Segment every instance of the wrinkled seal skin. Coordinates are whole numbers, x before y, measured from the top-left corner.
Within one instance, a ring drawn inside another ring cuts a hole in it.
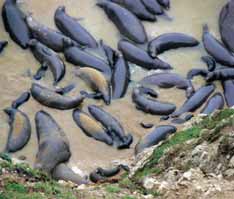
[[[30,40],[29,44],[35,58],[40,62],[42,66],[46,66],[49,67],[53,75],[54,79],[54,84],[56,84],[64,77],[65,73],[65,65],[64,63],[57,53],[50,49],[46,46],[34,39],[32,40]]]
[[[66,14],[66,11],[64,6],[59,6],[61,7],[58,7],[55,13],[54,20],[55,18],[55,23],[58,28],[61,32],[75,41],[81,45],[87,47],[91,48],[95,48],[98,46],[96,41],[90,33],[83,27],[79,24],[78,20]]]
[[[87,107],[91,115],[99,122],[108,130],[108,133],[112,138],[118,149],[120,149],[129,148],[133,140],[133,138],[131,134],[125,135],[125,132],[121,124],[111,115],[102,109],[98,107],[95,105],[91,105]]]
[[[67,61],[77,66],[84,67],[90,67],[100,71],[104,73],[107,77],[111,77],[111,69],[109,65],[99,58],[83,50],[73,46],[74,47],[69,47],[65,49],[64,54]]]
[[[181,33],[166,33],[164,34],[163,34],[150,41],[148,45],[148,54],[149,52],[150,56],[155,57],[159,54],[163,53],[163,52],[168,50],[175,49],[183,47],[193,47],[198,45],[199,43],[194,37]]]
[[[51,49],[52,49],[57,52],[63,52],[64,49],[66,45],[75,45],[75,42],[61,33],[57,31],[47,27],[41,24],[34,19],[33,20],[32,16],[27,16],[26,19],[26,21],[31,32],[34,38],[36,39]]]
[[[102,1],[97,3],[97,5],[103,9],[107,15],[110,20],[114,23],[122,35],[139,44],[143,44],[148,41],[147,40],[147,36],[143,25],[136,16],[126,9],[122,7],[117,4],[104,0]]]
[[[23,148],[28,142],[31,136],[31,126],[30,121],[27,115],[21,111],[14,108],[8,108],[3,111],[9,116],[9,122],[8,122],[10,127],[8,135],[8,139],[7,144],[5,150],[7,152],[15,152]]]
[[[164,102],[161,102],[155,99],[151,98],[147,96],[144,90],[144,87],[138,87],[133,90],[132,97],[133,102],[136,104],[136,108],[146,113],[149,113],[155,115],[168,115],[174,112],[176,108],[177,107],[173,104]]]
[[[65,164],[63,163],[62,163],[58,165],[53,169],[52,176],[52,178],[56,180],[61,180],[69,182],[67,181],[69,181],[74,183],[78,185],[84,184],[88,184],[88,181],[80,176],[80,175],[77,174]]]
[[[208,73],[206,80],[208,81],[223,80],[223,81],[225,80],[234,79],[234,69],[230,68],[226,68],[222,69],[216,70],[215,71]]]
[[[84,98],[83,96],[79,96],[74,98],[72,97],[64,96],[55,92],[56,91],[51,90],[36,83],[33,83],[31,89],[31,93],[34,99],[38,101],[40,103],[48,107],[57,109],[64,110],[72,109],[77,107],[83,102]]]
[[[207,77],[208,71],[205,69],[191,69],[187,74],[187,79],[192,80],[195,76],[199,76],[199,75],[203,77]]]
[[[30,32],[24,20],[24,15],[23,13],[17,6],[16,0],[5,0],[5,2],[3,5],[2,12],[2,16],[5,28],[5,29],[9,34],[12,40],[22,47],[24,49],[26,49],[28,47],[28,43],[31,37]]]
[[[219,20],[219,28],[221,36],[221,38],[226,47],[231,51],[234,52],[234,41],[233,37],[234,31],[234,1],[229,1],[222,9],[220,13]]]
[[[128,63],[124,60],[125,59],[121,56],[120,55],[116,62],[114,66],[114,68],[111,81],[112,85],[112,98],[115,99],[121,98],[124,97],[124,96],[127,91],[130,79],[130,69]]]
[[[234,106],[234,81],[232,80],[225,80],[227,81],[222,81],[222,85],[223,87],[225,100],[228,107],[230,107]]]
[[[106,79],[104,75],[99,71],[95,69],[87,67],[83,67],[85,68],[80,68],[77,73],[78,76],[82,79],[96,92],[101,94],[104,101],[107,105],[110,105],[111,101],[111,88],[109,83]]]
[[[68,161],[71,155],[68,139],[63,131],[53,118],[49,114],[44,111],[40,111],[36,113],[35,118],[36,129],[39,147],[38,150],[36,157],[35,167],[36,169],[40,169],[44,171],[49,174],[51,174],[51,173],[56,166],[61,163]]]
[[[0,53],[2,53],[4,49],[4,47],[5,49],[8,44],[8,42],[6,41],[0,41]]]
[[[215,110],[219,110],[223,109],[224,105],[224,99],[222,94],[218,92],[219,93],[215,93],[208,101],[206,105],[201,112],[201,113],[206,114],[210,114],[214,112]]]
[[[181,76],[175,73],[171,73],[164,72],[160,73],[157,73],[147,76],[140,81],[142,83],[140,84],[152,85],[159,86],[157,87],[164,88],[170,88],[175,87],[179,89],[187,89],[189,85],[188,80],[187,80]]]
[[[157,20],[154,14],[150,13],[145,7],[141,0],[109,0],[120,5],[124,7],[137,16],[137,18],[142,19],[140,20],[150,21],[152,22],[157,21]]]
[[[213,92],[215,90],[215,86],[212,84],[208,85],[206,85],[200,88],[187,100],[185,102],[182,106],[182,107],[170,116],[175,117],[177,117],[181,115],[186,112],[192,112],[194,111],[202,105],[208,98]]]
[[[159,4],[163,6],[164,8],[168,10],[170,7],[170,0],[157,0]]]
[[[140,66],[144,68],[149,70],[154,69],[172,69],[172,67],[167,63],[166,63],[159,59],[158,58],[154,59],[153,58],[149,56],[147,52],[131,43],[125,40],[120,40],[118,44],[118,49],[122,52],[125,59],[130,62]]]
[[[137,154],[141,152],[145,149],[153,146],[158,144],[161,141],[165,140],[167,137],[168,136],[176,132],[176,127],[169,125],[162,125],[157,127],[150,133],[143,137],[136,146],[135,149],[135,154]]]
[[[216,68],[216,62],[213,57],[207,56],[202,56],[201,59],[204,63],[206,63],[209,73],[210,72],[214,71]]]
[[[221,42],[220,42],[212,35],[210,33],[207,25],[204,25],[203,28],[203,43],[206,50],[208,54],[210,54],[215,60],[217,62],[223,65],[234,67],[234,58],[230,52],[223,46]]]
[[[101,124],[97,122],[87,114],[83,112],[78,109],[77,109],[73,111],[73,118],[75,122],[82,130],[87,136],[92,137],[97,140],[105,143],[108,145],[112,145],[113,143],[112,138],[107,134],[105,129],[103,128]]]
[[[164,10],[163,9],[160,5],[156,0],[141,0],[144,5],[148,11],[155,15],[160,15],[164,14]]]

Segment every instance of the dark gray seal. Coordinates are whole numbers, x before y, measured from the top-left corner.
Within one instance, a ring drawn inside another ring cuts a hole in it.
[[[141,0],[144,5],[148,11],[155,15],[160,15],[164,14],[164,11],[160,4],[159,4],[157,0]]]
[[[208,73],[207,78],[206,76],[206,80],[210,82],[211,81],[220,80],[224,81],[227,80],[234,79],[234,69],[232,68],[224,68],[222,69],[216,70],[212,72]]]
[[[157,0],[159,4],[163,6],[164,8],[168,10],[170,7],[170,0]]]
[[[230,107],[234,106],[234,81],[232,80],[224,80],[226,81],[222,81],[222,85],[223,87],[225,100],[228,107]]]

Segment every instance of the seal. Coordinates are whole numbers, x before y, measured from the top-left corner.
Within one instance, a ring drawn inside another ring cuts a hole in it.
[[[12,40],[18,44],[21,48],[25,49],[28,47],[28,43],[31,37],[31,35],[26,23],[25,23],[24,19],[24,15],[23,13],[17,6],[16,0],[5,0],[5,1],[2,8],[2,16],[4,24],[5,29],[9,34]]]
[[[224,81],[225,80],[234,79],[234,69],[232,68],[222,68],[224,69],[219,69],[212,72],[209,72],[206,78],[206,81],[211,82],[209,81],[222,80]]]
[[[187,74],[187,79],[191,80],[196,76],[198,76],[207,77],[208,73],[207,69],[198,69],[200,68],[196,69],[198,68],[194,68],[190,70]]]
[[[63,163],[59,164],[53,169],[52,175],[52,178],[56,180],[61,180],[69,182],[69,181],[74,183],[78,185],[87,184],[88,184],[88,180],[83,178],[79,175],[77,174],[65,164]]]
[[[19,97],[15,100],[13,101],[11,106],[13,109],[17,109],[18,108],[29,100],[31,96],[29,92],[24,92],[19,96],[21,97]]]
[[[51,115],[44,111],[40,111],[36,113],[35,118],[36,129],[39,147],[36,155],[35,168],[38,169],[42,170],[48,174],[52,174],[52,172],[55,168],[56,166],[69,160],[71,154],[68,140],[64,132],[61,128],[52,117]]]
[[[208,54],[212,56],[215,60],[217,62],[223,65],[228,66],[234,67],[234,58],[230,52],[222,45],[222,43],[217,40],[209,31],[208,25],[204,25],[203,28],[203,38],[202,38],[204,46]]]
[[[119,51],[121,51],[123,55],[126,60],[139,66],[145,69],[151,70],[152,69],[164,69],[164,70],[168,69],[172,69],[172,67],[168,64],[157,58],[153,59],[153,58],[149,56],[147,52],[140,48],[139,48],[130,42],[129,42],[125,40],[120,40],[118,43],[118,47]]]
[[[147,148],[157,145],[160,142],[164,140],[170,135],[176,132],[177,131],[176,127],[175,127],[171,125],[163,125],[156,127],[153,131],[142,138],[135,147],[135,153],[136,155],[140,153]]]
[[[202,56],[201,59],[207,66],[208,71],[211,72],[215,70],[216,68],[216,62],[213,57],[209,56]]]
[[[108,135],[106,130],[103,128],[101,124],[97,122],[86,113],[78,109],[77,109],[73,111],[73,118],[78,127],[80,127],[85,134],[89,137],[92,137],[97,140],[105,143],[108,145],[112,145],[113,143],[113,142],[112,138]]]
[[[103,9],[108,17],[115,25],[118,29],[122,35],[139,44],[143,44],[148,41],[147,40],[147,36],[143,25],[136,16],[125,8],[122,7],[117,4],[104,0],[101,1],[97,3],[97,7],[98,6]]]
[[[120,5],[124,7],[137,16],[138,19],[148,21],[153,22],[157,21],[156,16],[148,11],[144,5],[141,0],[111,0],[111,1]]]
[[[159,4],[165,8],[167,11],[170,7],[170,0],[157,0]]]
[[[122,56],[119,56],[117,59],[116,63],[115,63],[113,72],[111,81],[112,89],[112,98],[114,99],[118,99],[124,97],[124,96],[127,91],[130,80],[130,69],[128,64]]]
[[[8,41],[0,41],[0,53],[4,52],[3,51],[6,47],[8,45]]]
[[[120,149],[129,148],[133,141],[133,138],[131,134],[126,135],[124,130],[122,126],[117,119],[113,117],[113,116],[102,109],[95,105],[89,105],[88,108],[89,111],[92,116],[99,122],[108,130],[108,134],[110,135],[118,149]]]
[[[220,110],[223,109],[224,105],[224,100],[223,95],[219,92],[218,92],[214,94],[208,101],[206,105],[202,110],[201,112],[202,114],[206,114],[208,115],[212,113],[216,110]]]
[[[109,64],[111,67],[112,68],[113,68],[117,58],[119,57],[118,54],[118,52],[113,49],[109,46],[105,44],[104,44],[103,40],[100,40],[100,45],[103,50],[105,54]]]
[[[161,72],[159,73],[155,73],[151,75],[144,77],[140,82],[141,84],[146,85],[152,85],[157,86],[161,88],[170,88],[175,87],[179,89],[183,89],[186,90],[189,86],[188,80],[184,78],[180,75],[175,73]]]
[[[77,66],[84,67],[90,67],[100,71],[100,72],[104,73],[107,78],[110,78],[111,76],[111,70],[110,66],[101,59],[83,50],[78,48],[79,47],[71,46],[73,47],[69,47],[64,50],[64,54],[67,61]]]
[[[32,40],[30,40],[29,45],[34,56],[40,63],[42,66],[42,68],[49,67],[53,75],[54,79],[54,84],[56,84],[64,77],[65,73],[65,64],[57,53],[50,49],[46,46],[34,39]]]
[[[74,41],[62,34],[62,33],[47,27],[43,25],[38,22],[31,16],[27,16],[26,18],[26,22],[32,34],[34,39],[36,39],[51,49],[57,52],[63,52],[65,46],[77,45]]]
[[[83,27],[80,24],[77,19],[74,18],[66,14],[65,6],[61,6],[57,8],[54,17],[55,23],[58,28],[61,32],[75,41],[82,46],[84,46],[90,48],[97,48],[98,46],[97,42],[96,41],[92,35]]]
[[[160,15],[164,14],[164,10],[163,9],[158,2],[159,1],[153,0],[141,0],[144,5],[148,11],[155,15]]]
[[[184,104],[175,112],[170,116],[173,117],[178,117],[184,113],[189,112],[193,112],[201,106],[208,98],[211,95],[215,89],[215,85],[211,84],[209,84],[204,86],[203,86],[198,89],[190,98],[186,100]]]
[[[223,87],[225,100],[228,107],[233,107],[234,105],[234,91],[233,93],[234,87],[234,81],[232,80],[224,80],[226,81],[222,81],[222,85]]]
[[[193,47],[199,45],[199,41],[193,37],[192,36],[181,33],[167,33],[163,34],[150,41],[148,45],[148,54],[149,52],[150,56],[155,57],[160,54],[168,50],[175,49],[183,47]]]
[[[86,67],[82,68],[81,68],[77,71],[76,75],[85,81],[95,92],[100,93],[104,101],[107,105],[110,105],[111,101],[111,88],[109,82],[108,82],[103,74],[97,70],[92,68]]]
[[[150,98],[146,95],[150,95],[147,93],[146,92],[144,87],[137,87],[133,89],[132,98],[133,102],[136,104],[136,108],[146,113],[149,113],[155,115],[168,115],[174,112],[176,108],[177,107],[173,104],[164,102],[161,102],[153,98]]]
[[[36,83],[33,83],[31,89],[31,93],[34,99],[38,101],[40,103],[48,107],[57,109],[64,110],[72,109],[77,107],[83,102],[84,98],[83,96],[78,96],[74,98],[72,97],[64,96],[52,90],[40,85]]]

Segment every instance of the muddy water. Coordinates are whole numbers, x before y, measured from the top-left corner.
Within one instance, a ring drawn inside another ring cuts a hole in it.
[[[32,99],[20,108],[29,116],[31,121],[33,130],[31,139],[28,145],[21,151],[13,156],[25,155],[30,163],[33,164],[38,145],[37,144],[34,120],[35,113],[40,110],[48,111],[52,115],[65,131],[70,141],[72,154],[69,164],[87,172],[99,166],[109,165],[112,161],[116,160],[127,159],[133,155],[133,147],[140,137],[150,131],[140,127],[139,123],[143,121],[159,124],[159,117],[145,114],[136,110],[131,101],[131,87],[126,97],[123,99],[115,101],[109,107],[105,107],[102,102],[98,102],[90,100],[84,105],[84,110],[87,104],[95,103],[101,105],[121,121],[127,132],[131,132],[134,135],[135,141],[130,150],[118,151],[113,148],[89,138],[83,134],[73,121],[71,111],[60,111],[44,107]],[[68,13],[73,16],[80,19],[80,23],[84,25],[97,39],[104,39],[105,42],[115,48],[120,36],[114,25],[108,20],[103,11],[95,6],[95,0],[48,0],[44,1],[32,0],[20,1],[20,7],[27,12],[31,12],[36,19],[47,26],[55,27],[53,17],[55,9],[60,5],[65,5]],[[227,0],[177,0],[172,2],[171,9],[168,14],[173,17],[173,21],[168,21],[162,18],[156,23],[144,23],[149,36],[153,37],[166,32],[182,32],[187,33],[201,40],[202,26],[204,23],[208,23],[211,31],[219,38],[217,19],[220,10]],[[30,52],[21,49],[10,40],[3,27],[2,20],[0,20],[0,39],[10,41],[8,47],[0,57],[0,92],[1,96],[0,105],[1,110],[8,106],[23,92],[30,88],[32,81],[30,74],[36,71],[39,65]],[[185,75],[190,68],[197,67],[206,67],[200,60],[201,55],[206,55],[201,44],[199,47],[188,49],[182,49],[165,53],[160,57],[170,63],[178,73]],[[160,92],[160,99],[176,103],[179,107],[185,99],[184,92],[176,89],[164,90]],[[75,67],[67,63],[67,73],[65,78],[60,85],[63,86],[69,83],[76,83],[77,89],[70,94],[76,96],[81,88],[85,88],[85,84],[79,79],[74,76]],[[1,111],[0,114],[0,146],[3,150],[6,141],[8,129],[7,118],[5,114]],[[147,75],[147,72],[135,67],[131,78],[136,81]],[[47,73],[46,77],[41,82],[42,84],[51,85],[51,74]],[[197,86],[202,82],[199,78],[194,81]],[[0,0],[1,7],[4,0]]]

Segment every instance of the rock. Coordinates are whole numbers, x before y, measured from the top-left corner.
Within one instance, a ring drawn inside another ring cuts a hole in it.
[[[143,182],[143,187],[148,190],[154,189],[153,188],[156,183],[155,179],[148,177],[146,177]]]
[[[234,168],[234,156],[230,159],[229,163],[228,167],[229,165],[229,167]]]

